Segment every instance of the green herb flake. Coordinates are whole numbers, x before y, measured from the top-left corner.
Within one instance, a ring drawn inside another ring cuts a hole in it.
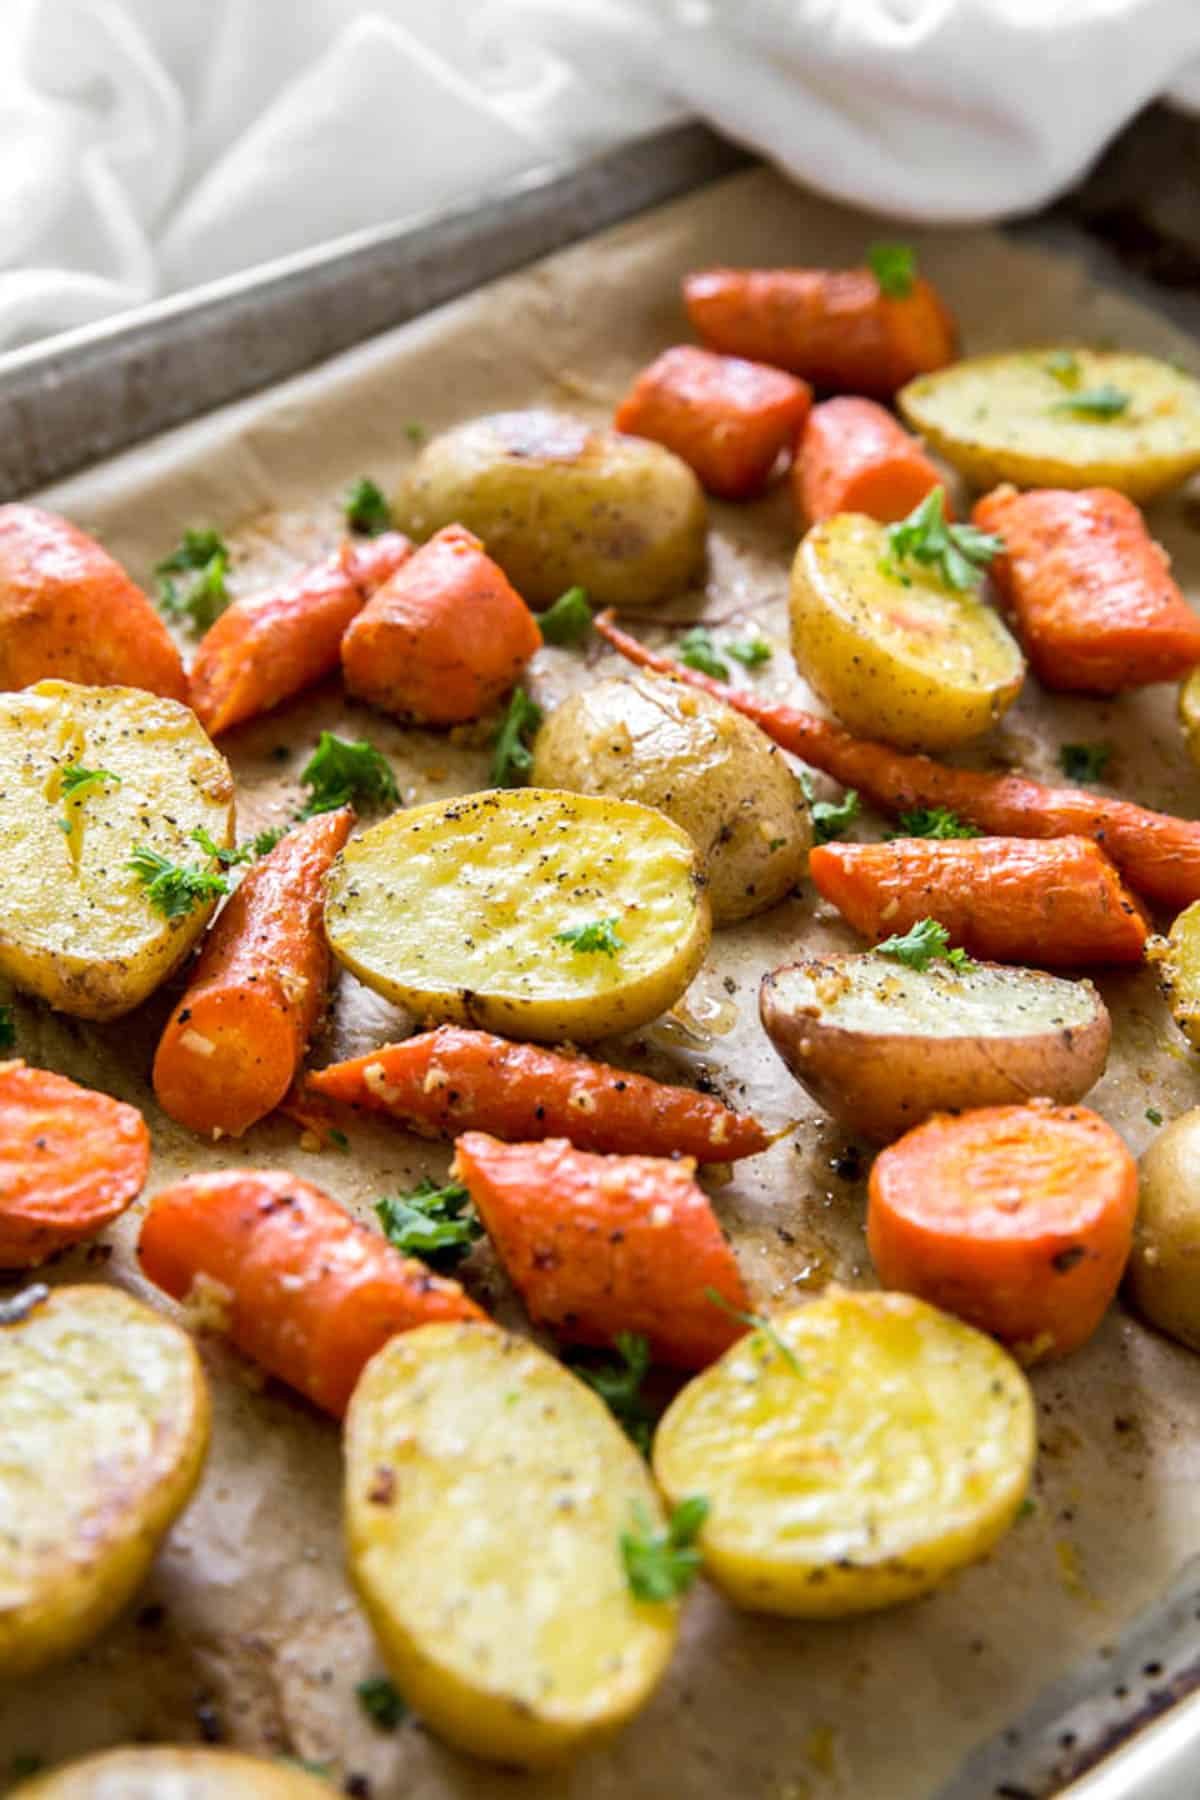
[[[533,762],[533,755],[526,740],[534,736],[542,723],[543,711],[521,686],[514,690],[507,710],[494,739],[490,778],[493,786],[499,788],[515,788],[527,783]]]
[[[1107,382],[1095,388],[1074,393],[1067,398],[1055,403],[1051,410],[1058,412],[1068,412],[1085,417],[1100,420],[1115,418],[1121,415],[1129,408],[1131,395]]]
[[[1152,1106],[1146,1109],[1145,1113],[1145,1117],[1148,1122],[1157,1127],[1162,1125],[1164,1120],[1164,1116],[1158,1108]]]
[[[939,807],[919,808],[901,814],[897,822],[898,828],[891,837],[916,837],[943,840],[976,838],[981,834],[976,826],[961,819],[950,809]]]
[[[554,941],[569,946],[576,954],[600,954],[614,958],[625,945],[617,930],[620,920],[615,916],[564,929],[554,934]]]
[[[924,971],[932,960],[947,957],[949,949],[949,934],[944,926],[933,918],[925,917],[918,921],[904,934],[891,936],[875,946],[874,954],[897,961],[915,970]],[[959,960],[954,966],[960,967],[964,964]],[[953,960],[952,953],[948,959]]]
[[[599,1395],[643,1456],[649,1456],[654,1418],[641,1393],[651,1363],[649,1342],[645,1335],[621,1331],[613,1339],[618,1360],[590,1364],[572,1363],[573,1372]]]
[[[470,1204],[470,1196],[464,1184],[452,1181],[440,1188],[426,1176],[407,1194],[379,1199],[374,1208],[388,1242],[406,1255],[415,1256],[437,1268],[450,1269],[468,1255],[474,1242],[482,1235],[482,1227]]]
[[[146,845],[138,845],[126,865],[137,877],[144,887],[148,902],[167,919],[188,915],[199,905],[228,893],[228,884],[221,874],[198,867],[174,863]]]
[[[777,1353],[795,1375],[804,1375],[803,1366],[797,1354],[777,1330],[768,1316],[740,1310],[731,1305],[713,1286],[704,1288],[704,1295],[707,1300],[729,1316],[746,1326],[760,1339]],[[752,1348],[759,1349],[752,1339]]]
[[[629,1587],[635,1599],[650,1603],[662,1603],[681,1595],[691,1587],[700,1571],[702,1558],[694,1543],[711,1509],[706,1496],[692,1495],[681,1501],[672,1511],[665,1530],[656,1530],[645,1507],[638,1501],[632,1507],[632,1528],[620,1532],[619,1545]]]
[[[409,442],[414,446],[420,446],[426,441],[428,434],[426,427],[419,422],[411,421],[404,426],[405,434]]]
[[[893,299],[907,298],[911,293],[917,276],[916,253],[910,245],[898,242],[877,242],[868,247],[867,264],[884,296]]]
[[[348,1152],[350,1148],[350,1141],[346,1133],[342,1129],[330,1127],[327,1134],[331,1144],[340,1151]]]
[[[709,629],[699,624],[689,629],[679,641],[674,652],[678,660],[687,666],[718,680],[727,681],[729,677],[728,665],[720,659]]]
[[[13,1004],[1,1004],[0,1009],[0,1049],[9,1049],[14,1046],[16,1039],[15,1018]]]
[[[224,869],[254,862],[271,850],[285,833],[285,827],[275,827],[267,829],[236,847],[226,848],[218,845],[203,827],[198,827],[190,834],[191,840]]]
[[[574,586],[567,590],[545,611],[536,615],[538,625],[545,642],[557,645],[569,645],[581,642],[589,635],[592,624],[592,611],[585,588]]]
[[[218,533],[210,529],[192,530],[185,531],[181,545],[155,567],[160,609],[170,617],[189,620],[195,631],[207,631],[232,600],[225,581],[229,558],[228,548]]]
[[[907,560],[933,571],[944,586],[956,592],[967,592],[977,588],[994,557],[1004,554],[1005,544],[1000,536],[980,531],[972,525],[951,523],[945,517],[945,489],[938,485],[904,520],[886,527],[887,550],[879,565],[882,572],[905,583],[899,564]]]
[[[771,839],[768,844],[768,849],[769,853],[774,853],[785,845],[787,841],[785,837],[777,837]]]
[[[344,502],[344,517],[349,528],[360,535],[377,536],[390,529],[392,522],[390,507],[383,492],[373,480],[365,476],[359,478],[347,492]]]
[[[1022,1521],[1034,1516],[1037,1510],[1037,1503],[1033,1496],[1027,1494],[1022,1501],[1016,1513],[1016,1520]]]
[[[391,768],[383,754],[365,740],[349,741],[322,730],[316,749],[300,775],[300,782],[311,791],[300,816],[305,819],[349,805],[398,806],[400,797]]]
[[[1106,742],[1062,744],[1058,753],[1058,764],[1063,773],[1071,780],[1089,784],[1100,781],[1113,754],[1113,746]]]
[[[63,767],[60,775],[62,796],[82,801],[93,787],[108,784],[122,786],[122,778],[107,769],[90,770],[79,764],[71,764]]]
[[[1042,367],[1058,384],[1068,389],[1076,389],[1082,377],[1081,367],[1075,354],[1071,351],[1059,350],[1053,352],[1045,358]]]
[[[39,1773],[44,1768],[44,1759],[36,1753],[16,1753],[11,1759],[9,1766],[9,1779],[14,1782],[27,1779]]]
[[[365,1679],[356,1685],[355,1692],[361,1708],[376,1729],[388,1733],[394,1732],[406,1717],[409,1709],[393,1682],[385,1675]]]
[[[293,1768],[323,1780],[332,1782],[334,1778],[334,1769],[332,1763],[284,1755],[275,1759],[281,1766]]]
[[[815,842],[819,844],[829,842],[839,837],[860,814],[861,806],[858,790],[848,789],[839,802],[817,800],[812,778],[807,770],[800,770],[799,777],[801,788],[809,807]]]
[[[773,652],[771,646],[761,638],[756,637],[748,639],[731,641],[724,646],[725,652],[745,668],[752,669],[772,660]]]

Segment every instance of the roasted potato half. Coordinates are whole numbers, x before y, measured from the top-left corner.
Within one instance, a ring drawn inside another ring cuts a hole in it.
[[[792,1073],[827,1112],[849,1130],[880,1143],[889,1142],[935,1112],[1020,1102],[1041,1095],[1066,1104],[1080,1100],[1103,1074],[1111,1037],[1111,1019],[1092,982],[1068,980],[1041,972],[976,961],[961,970],[937,961],[920,971],[872,954],[831,953],[804,958],[764,977],[760,993],[760,1014],[771,1041]]]
[[[1143,1155],[1139,1165],[1139,1199],[1132,1253],[1126,1271],[1127,1290],[1135,1306],[1149,1322],[1194,1350],[1200,1351],[1200,1107],[1192,1109],[1163,1128]]]
[[[703,567],[707,510],[701,486],[689,466],[662,446],[554,412],[535,410],[490,415],[457,427],[434,439],[415,460],[392,503],[396,525],[420,541],[455,521],[476,534],[530,606],[546,606],[572,585],[582,585],[597,605],[650,605],[683,591]]]
[[[1194,1049],[1200,1049],[1200,901],[1196,901],[1176,916],[1166,937],[1153,937],[1146,946],[1146,958],[1156,967],[1160,987],[1178,1026]]]
[[[527,788],[484,792],[399,812],[351,841],[335,862],[326,896],[326,932],[335,955],[368,985],[426,1020],[474,1025],[516,1038],[584,1042],[644,1024],[674,1004],[700,966],[710,939],[710,915],[691,838],[663,814],[633,802]]]
[[[166,1530],[192,1495],[207,1451],[210,1401],[203,1372],[191,1339],[175,1325],[119,1289],[96,1285],[28,1289],[0,1316],[0,1409],[4,1422],[4,1452],[0,1460],[0,1675],[28,1674],[88,1643],[124,1605],[141,1581]]]
[[[921,1301],[899,1293],[828,1291],[801,1309],[772,1316],[770,1330],[745,1337],[682,1390],[665,1413],[654,1440],[653,1470],[669,1503],[703,1492],[711,1507],[698,1539],[706,1571],[736,1604],[754,1610],[821,1619],[882,1608],[920,1595],[990,1549],[1014,1519],[1028,1486],[1035,1453],[1035,1411],[1028,1384],[1014,1361],[992,1339]]]
[[[119,1747],[65,1765],[22,1785],[11,1800],[330,1800],[330,1784],[298,1768],[210,1746],[156,1746]]]
[[[509,1763],[536,1765],[555,1760],[621,1725],[646,1701],[666,1668],[678,1631],[678,1604],[635,1601],[623,1567],[620,1539],[639,1511],[662,1530],[662,1507],[646,1466],[597,1396],[557,1361],[528,1341],[485,1324],[424,1326],[395,1338],[367,1364],[346,1416],[346,1520],[350,1571],[400,1690],[434,1730],[461,1749]]]
[[[1200,666],[1181,683],[1178,705],[1178,714],[1189,755],[1194,763],[1200,766]]]
[[[1200,383],[1174,366],[1143,354],[1051,347],[972,358],[909,382],[897,396],[899,410],[933,449],[980,489],[1004,482],[1026,487],[1082,488],[1107,485],[1140,502],[1179,483],[1200,466]]]
[[[1002,716],[1020,691],[1026,669],[1020,648],[995,611],[973,595],[946,588],[932,569],[906,564],[902,576],[888,572],[886,526],[863,515],[841,513],[815,525],[802,540],[793,564],[790,589],[792,651],[798,667],[818,695],[851,731],[903,747],[941,751],[980,735]]]
[[[139,689],[88,687],[50,679],[22,691],[0,694],[0,971],[59,1010],[88,1019],[112,1019],[140,1004],[173,970],[200,935],[215,904],[210,898],[172,917],[155,907],[129,861],[141,845],[174,862],[213,870],[216,865],[191,838],[202,827],[222,849],[234,842],[233,779],[229,768],[186,706]],[[70,786],[70,771],[92,771],[97,779]]]
[[[612,795],[656,807],[689,833],[699,851],[714,921],[718,926],[760,913],[780,900],[803,878],[811,836],[808,807],[801,788],[779,751],[758,727],[716,699],[671,678],[640,674],[605,680],[574,694],[555,710],[537,736],[531,779],[536,785],[581,793]]]

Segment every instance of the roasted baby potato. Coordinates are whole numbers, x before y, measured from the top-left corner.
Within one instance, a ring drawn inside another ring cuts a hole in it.
[[[1026,668],[1020,649],[996,613],[973,595],[948,589],[932,569],[906,564],[902,577],[886,571],[886,527],[864,515],[842,514],[816,524],[803,539],[793,563],[790,591],[792,649],[797,665],[814,690],[851,731],[903,747],[941,751],[982,734],[1002,716],[1020,691]]]
[[[684,590],[702,568],[707,512],[701,486],[689,466],[662,446],[554,412],[536,410],[488,415],[434,438],[415,460],[392,503],[396,526],[422,541],[449,523],[459,523],[477,535],[529,605],[546,606],[572,585],[582,585],[596,605],[651,605]]]
[[[1185,1113],[1161,1131],[1139,1161],[1139,1199],[1132,1252],[1126,1271],[1127,1290],[1135,1306],[1149,1322],[1194,1350],[1200,1351],[1200,1106]]]
[[[460,1748],[508,1763],[539,1766],[617,1728],[646,1701],[666,1668],[677,1634],[678,1604],[635,1601],[623,1567],[619,1538],[641,1511],[648,1527],[663,1529],[662,1505],[642,1460],[594,1393],[536,1345],[487,1325],[427,1325],[394,1338],[370,1361],[353,1395],[346,1421],[346,1521],[350,1572],[401,1692],[433,1729]]]
[[[88,1019],[112,1019],[139,1004],[174,970],[202,931],[215,903],[209,898],[170,918],[155,907],[129,862],[141,845],[176,863],[215,870],[215,863],[191,838],[202,827],[222,849],[233,844],[233,780],[228,766],[186,706],[139,689],[87,687],[55,680],[0,696],[0,971],[59,1010]],[[98,771],[97,780],[69,787],[68,770]]]
[[[4,1452],[0,1460],[0,1676],[28,1674],[86,1644],[112,1619],[139,1585],[166,1531],[193,1493],[207,1451],[210,1398],[193,1341],[178,1327],[119,1289],[96,1285],[27,1289],[0,1314],[0,1408],[4,1421]]]
[[[1178,715],[1184,734],[1188,753],[1194,763],[1200,765],[1200,666],[1181,683],[1178,705]]]
[[[305,1772],[302,1768],[212,1747],[155,1745],[119,1748],[102,1752],[65,1765],[22,1785],[11,1800],[331,1800],[329,1783]]]
[[[780,752],[757,726],[707,694],[669,678],[642,674],[605,680],[574,694],[555,710],[537,736],[531,779],[536,785],[581,793],[614,795],[658,808],[690,834],[700,855],[714,920],[718,925],[749,917],[774,905],[803,878],[811,836],[807,802]]]
[[[1200,1049],[1200,901],[1196,901],[1177,914],[1166,937],[1153,937],[1146,946],[1146,957],[1156,968],[1160,987],[1178,1026],[1194,1049]]]
[[[710,915],[691,838],[660,812],[633,802],[527,788],[484,792],[399,812],[351,841],[336,860],[328,885],[326,932],[335,955],[368,985],[428,1021],[474,1025],[512,1037],[584,1042],[646,1023],[673,1004],[698,970],[710,940]]]
[[[914,1598],[987,1551],[1013,1521],[1029,1483],[1035,1452],[1034,1406],[1028,1384],[1014,1361],[990,1338],[919,1300],[897,1293],[830,1291],[798,1310],[772,1316],[770,1332],[753,1332],[687,1385],[668,1408],[654,1439],[653,1470],[670,1504],[693,1492],[707,1495],[711,1510],[698,1538],[706,1572],[738,1606],[816,1619],[872,1610]]]
[[[1142,502],[1180,482],[1200,466],[1200,382],[1171,365],[1140,354],[1052,347],[971,358],[909,382],[896,397],[902,414],[928,444],[980,489],[1004,482],[1027,487],[1084,488],[1104,485]]]
[[[759,1008],[765,1029],[786,1065],[819,1104],[846,1128],[881,1144],[892,1140],[935,1112],[1021,1102],[1039,1095],[1067,1104],[1081,1099],[1104,1073],[1112,1027],[1105,1004],[1090,981],[1073,981],[1032,970],[975,962],[960,970],[940,961],[919,970],[874,955],[832,953],[804,958],[764,977]]]

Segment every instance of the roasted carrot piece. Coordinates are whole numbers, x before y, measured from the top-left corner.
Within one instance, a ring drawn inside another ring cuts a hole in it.
[[[469,1132],[457,1140],[454,1172],[465,1185],[503,1264],[533,1322],[571,1342],[607,1347],[621,1330],[647,1336],[654,1360],[681,1368],[702,1367],[726,1350],[745,1328],[726,1308],[745,1311],[749,1304],[740,1273],[706,1197],[693,1181],[694,1162],[639,1156],[600,1156],[581,1151],[562,1139],[507,1145],[481,1132]]]
[[[139,1110],[18,1059],[0,1063],[0,1268],[30,1267],[104,1227],[129,1205],[142,1189],[149,1165],[149,1135]]]
[[[238,1136],[285,1097],[325,1004],[331,965],[322,919],[325,878],[355,819],[349,807],[317,816],[295,827],[247,873],[207,936],[187,990],[166,1025],[154,1060],[153,1085],[160,1104],[168,1115],[198,1133]]]
[[[985,959],[1049,967],[1140,962],[1150,925],[1136,899],[1123,887],[1118,872],[1092,839],[1068,838],[1039,842],[1016,838],[981,837],[961,840],[897,839],[884,843],[820,845],[810,853],[810,874],[817,889],[864,935],[878,939],[905,933],[922,918],[933,917],[948,931],[951,943]]]
[[[274,587],[236,600],[223,612],[202,639],[189,673],[189,701],[210,736],[215,736],[274,707],[338,668],[342,636],[375,589],[401,566],[413,549],[407,537],[390,531],[364,544],[345,542],[331,558]]]
[[[151,601],[101,546],[65,519],[29,504],[0,505],[0,690],[16,690],[52,676],[86,685],[138,687],[179,701],[187,698],[187,685],[179,652]]]
[[[340,1417],[365,1363],[392,1335],[425,1323],[485,1317],[456,1282],[435,1275],[422,1262],[402,1256],[379,1234],[356,1222],[322,1191],[282,1170],[238,1169],[192,1175],[155,1194],[142,1225],[138,1251],[146,1277],[180,1301],[192,1294],[218,1303],[230,1339],[244,1353],[325,1410]]]
[[[511,689],[543,640],[535,618],[497,564],[488,557],[480,540],[460,525],[444,527],[412,556],[408,564],[382,586],[349,627],[341,644],[344,675],[349,692],[402,718],[433,725],[451,725],[476,719]]]
[[[885,408],[868,399],[847,395],[829,399],[812,409],[798,444],[792,472],[793,497],[800,521],[807,526],[840,513],[859,513],[886,523],[901,521],[944,480],[919,443]]]
[[[690,275],[684,282],[684,299],[691,322],[707,346],[721,352],[776,366],[808,379],[819,388],[856,392],[887,398],[915,375],[939,369],[954,359],[957,333],[950,315],[930,282],[917,277],[904,297],[888,298],[870,270],[773,269],[761,270],[718,268]]]
[[[1134,889],[1151,900],[1179,910],[1200,897],[1200,824],[1081,789],[1048,787],[1027,777],[961,769],[854,736],[829,720],[729,686],[651,650],[615,625],[610,613],[597,617],[595,627],[628,661],[680,678],[715,695],[753,720],[783,748],[860,793],[881,810],[898,814],[918,808],[944,808],[993,835],[1046,839],[1078,835],[1098,840]]]
[[[791,446],[812,402],[812,392],[808,384],[775,368],[689,346],[676,346],[662,353],[639,377],[616,411],[614,422],[619,430],[656,441],[688,462],[708,492],[733,500],[751,497],[763,489],[782,450]]]
[[[917,1295],[1008,1342],[1025,1362],[1067,1354],[1091,1337],[1115,1293],[1130,1251],[1137,1200],[1137,1166],[1121,1138],[1093,1111],[1035,1100],[1029,1104],[976,1109],[957,1116],[935,1115],[879,1155],[870,1175],[867,1231],[870,1253],[883,1285]]]
[[[1108,489],[1018,491],[1002,487],[978,502],[972,515],[975,525],[1004,539],[1007,553],[992,563],[991,572],[1039,679],[1050,690],[1108,694],[1150,683],[1180,678],[1200,661],[1200,621],[1170,575],[1167,555],[1150,536],[1138,507],[1124,495]]]
[[[385,1112],[416,1131],[449,1138],[467,1130],[486,1131],[509,1142],[564,1137],[584,1150],[664,1156],[683,1155],[709,1162],[734,1160],[764,1151],[770,1140],[756,1120],[732,1111],[713,1098],[597,1062],[465,1028],[445,1026],[308,1075],[306,1087],[321,1095],[368,1111]]]

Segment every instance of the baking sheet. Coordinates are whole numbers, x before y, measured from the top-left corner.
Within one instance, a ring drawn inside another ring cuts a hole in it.
[[[966,1757],[1084,1658],[1106,1650],[1199,1547],[1197,1414],[1200,1362],[1116,1309],[1092,1344],[1065,1364],[1035,1373],[1041,1437],[1036,1509],[991,1556],[927,1601],[873,1618],[822,1626],[742,1617],[701,1586],[667,1683],[630,1730],[568,1771],[519,1781],[529,1800],[744,1796],[749,1800],[919,1800],[952,1779]],[[337,493],[361,472],[391,482],[413,454],[407,426],[434,431],[485,409],[544,402],[603,419],[636,367],[686,331],[676,295],[681,273],[704,262],[854,262],[882,224],[810,199],[760,170],[647,216],[338,359],[321,371],[158,441],[46,495],[144,577],[189,524],[219,524],[235,542],[235,587],[245,591],[323,551],[338,537]],[[218,1735],[245,1747],[329,1763],[338,1781],[365,1776],[375,1797],[495,1796],[517,1790],[514,1778],[456,1756],[410,1721],[393,1738],[376,1734],[357,1709],[353,1684],[380,1666],[341,1573],[337,1429],[250,1371],[220,1343],[205,1344],[217,1415],[205,1479],[130,1614],[73,1663],[0,1696],[0,1772],[20,1752],[55,1759],[120,1740]],[[763,919],[724,932],[681,1008],[611,1053],[631,1066],[682,1079],[706,1072],[729,1098],[796,1132],[711,1191],[759,1305],[779,1305],[837,1279],[870,1281],[862,1230],[866,1158],[821,1119],[777,1062],[755,1020],[758,976],[798,949],[853,941],[807,889]],[[350,1153],[304,1151],[294,1125],[269,1120],[235,1146],[204,1147],[155,1113],[146,1078],[169,993],[127,1021],[96,1028],[18,1001],[18,1051],[144,1106],[156,1139],[150,1192],[191,1167],[252,1162],[294,1168],[367,1217],[373,1197],[447,1168],[450,1153],[383,1125],[353,1124]],[[1056,338],[1114,339],[1200,366],[1189,340],[1124,297],[1091,290],[1080,265],[980,232],[916,239],[923,261],[956,306],[970,351]],[[488,758],[480,744],[402,729],[345,701],[333,684],[226,740],[238,782],[242,834],[283,820],[297,800],[297,774],[321,728],[370,737],[391,755],[405,797],[415,802],[484,785]],[[1060,742],[1110,738],[1114,783],[1147,803],[1197,817],[1200,781],[1183,753],[1167,689],[1105,702],[1042,699],[1032,687],[973,759],[1054,779]],[[785,492],[746,508],[716,507],[708,586],[659,615],[671,624],[750,617],[778,649],[757,685],[796,695],[782,606],[795,534]],[[1147,1108],[1172,1116],[1200,1099],[1195,1070],[1145,973],[1101,978],[1117,1027],[1114,1057],[1092,1100],[1138,1153],[1154,1134]],[[344,977],[316,1061],[353,1053],[407,1027],[401,1015]],[[138,1208],[94,1247],[63,1258],[54,1280],[113,1279],[144,1293],[131,1258]],[[1200,600],[1200,542],[1185,494],[1152,514],[1186,588]],[[544,705],[615,665],[606,653],[541,652],[533,684]],[[465,1267],[470,1289],[505,1321],[520,1315],[485,1247]]]

